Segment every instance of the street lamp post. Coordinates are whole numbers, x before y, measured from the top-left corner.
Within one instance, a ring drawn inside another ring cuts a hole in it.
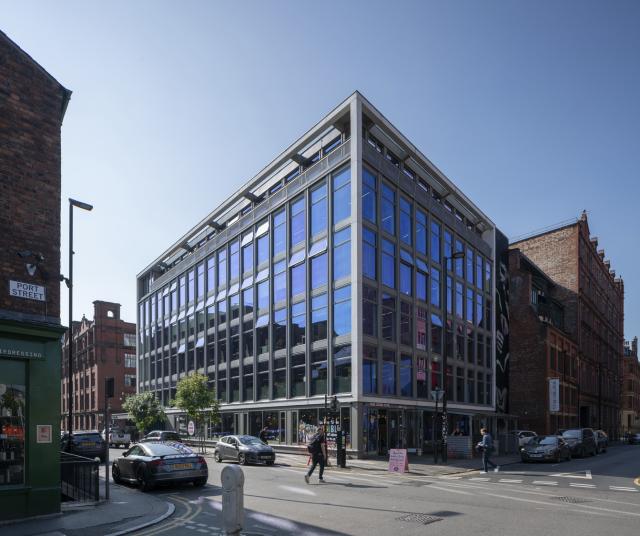
[[[446,290],[448,269],[449,261],[465,258],[464,251],[456,251],[449,257],[445,256],[443,260],[444,272],[441,278],[441,304],[444,322],[441,336],[442,362],[441,381],[443,390],[442,401],[442,457],[443,463],[447,463],[447,446],[448,426],[447,403],[448,394],[447,371],[447,353],[446,344],[447,312],[447,294]]]
[[[438,416],[438,402],[441,398],[443,394],[443,390],[437,385],[432,391],[432,396],[435,400],[435,411],[432,424],[432,441],[434,452],[434,464],[438,464],[438,453],[436,439],[436,428]]]
[[[67,393],[68,397],[68,433],[70,438],[73,431],[73,342],[72,335],[73,313],[73,218],[73,208],[76,207],[84,210],[91,211],[94,206],[69,198],[69,275],[67,281],[69,295],[68,304],[68,385]]]

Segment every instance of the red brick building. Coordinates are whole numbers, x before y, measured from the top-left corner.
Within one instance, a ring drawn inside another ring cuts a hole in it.
[[[136,323],[126,322],[120,318],[120,304],[102,301],[94,301],[94,318],[90,320],[83,316],[82,320],[73,324],[74,363],[73,367],[74,391],[74,430],[99,429],[104,427],[103,413],[104,409],[104,378],[115,377],[115,396],[110,401],[111,413],[122,412],[122,403],[125,397],[136,392]],[[65,334],[63,342],[62,378],[61,385],[63,394],[61,407],[63,428],[67,413],[68,363],[68,335]]]
[[[0,31],[0,520],[50,514],[60,511],[59,410],[60,338],[64,330],[60,322],[61,127],[71,93],[4,33]]]
[[[623,432],[640,432],[640,362],[638,358],[638,338],[636,337],[631,341],[625,341],[624,351],[623,366],[622,397],[622,415],[621,428]]]
[[[624,294],[624,285],[621,278],[616,278],[603,250],[598,248],[598,239],[590,235],[587,216],[585,212],[576,221],[512,243],[510,247],[518,249],[539,267],[556,285],[555,298],[564,307],[564,331],[577,343],[579,355],[578,396],[579,425],[603,429],[612,437],[618,437],[620,422],[620,387],[622,378]],[[512,344],[521,344],[516,339]]]
[[[557,297],[560,289],[549,277],[518,249],[510,249],[509,255],[510,299],[510,355],[509,384],[511,388],[509,398],[510,412],[519,416],[519,428],[533,430],[540,434],[551,434],[559,429],[578,426],[578,375],[579,365],[577,344],[565,330],[564,307]],[[557,400],[557,409],[552,406],[550,398]],[[552,386],[555,379],[559,385],[554,392]],[[552,397],[552,392],[558,396]]]

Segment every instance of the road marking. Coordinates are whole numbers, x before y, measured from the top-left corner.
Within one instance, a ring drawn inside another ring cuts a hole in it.
[[[520,479],[500,479],[499,482],[504,483],[521,483],[524,481]]]
[[[637,492],[639,491],[635,488],[618,486],[609,486],[610,489],[616,491],[624,491],[633,492]]]
[[[551,474],[550,477],[574,478],[592,480],[592,475],[590,470],[585,470],[583,471],[571,472]]]
[[[570,483],[569,485],[570,487],[589,488],[595,488],[596,486],[595,484],[591,484],[575,483]]]
[[[471,481],[481,481],[483,482],[490,481],[490,478],[484,477],[473,477],[468,479]]]
[[[558,484],[557,482],[553,481],[533,481],[532,484],[536,485],[540,485],[557,486]]]
[[[292,492],[296,494],[299,494],[311,496],[316,496],[317,494],[313,491],[309,489],[305,488],[285,485],[281,485],[278,487],[284,490]]]
[[[468,495],[472,495],[474,494],[464,491],[460,490],[456,490],[444,487],[440,487],[435,485],[431,485],[430,487],[429,485],[429,489],[433,489],[458,494]]]
[[[445,480],[457,480],[462,479],[462,476],[455,476],[443,475],[438,478]]]

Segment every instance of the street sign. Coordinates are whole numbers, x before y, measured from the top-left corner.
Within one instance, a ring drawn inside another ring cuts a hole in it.
[[[10,280],[10,285],[9,292],[10,296],[14,297],[39,301],[46,301],[46,287],[18,281]]]
[[[195,425],[194,421],[189,421],[188,424],[188,433],[191,437],[192,436],[195,434]]]

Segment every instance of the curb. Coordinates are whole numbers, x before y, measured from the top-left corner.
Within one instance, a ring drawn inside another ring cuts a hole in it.
[[[171,516],[175,511],[175,505],[169,502],[164,502],[167,506],[167,511],[160,516],[150,521],[116,532],[105,535],[107,536],[121,536],[153,525],[157,524]]]

